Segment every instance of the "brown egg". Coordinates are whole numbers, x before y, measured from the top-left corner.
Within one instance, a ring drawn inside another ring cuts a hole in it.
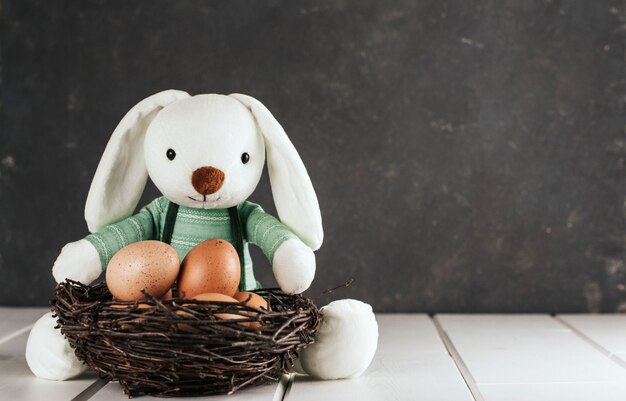
[[[181,330],[194,333],[200,333],[201,331],[197,329],[196,328],[184,323],[180,323],[176,325],[180,330]],[[192,317],[193,315],[183,310],[179,310],[175,312],[175,313],[182,316],[188,317]]]
[[[115,304],[111,305],[112,308],[127,309],[131,309],[130,313],[134,309],[146,309],[151,307],[151,305],[144,303],[136,303],[128,305],[123,305]],[[141,317],[129,320],[120,323],[120,329],[125,330],[134,330],[134,326],[133,323],[144,323],[145,319]]]
[[[140,304],[135,303],[135,304],[128,305],[124,305],[114,304],[110,306],[113,308],[121,308],[119,309],[128,308],[133,308],[144,309],[149,308],[152,306],[151,305],[144,303],[138,303]]]
[[[172,286],[180,270],[178,254],[171,246],[159,241],[148,240],[131,244],[123,248],[115,254],[107,266],[106,277],[106,283],[111,293],[116,299],[124,301],[140,300],[145,297],[140,290],[144,289],[156,298],[161,298]]]
[[[203,242],[194,247],[183,260],[178,280],[178,293],[181,298],[183,294],[188,298],[192,298],[199,294],[208,293],[219,293],[232,296],[237,292],[240,279],[240,266],[239,257],[235,249],[228,241],[220,239],[211,239]]]
[[[171,288],[160,298],[163,300],[165,300],[173,298],[173,292]]]
[[[205,293],[194,296],[193,299],[201,301],[208,301],[229,302],[235,303],[238,301],[232,297],[219,293]],[[219,313],[214,315],[218,318],[227,320],[236,319],[243,319],[243,317],[239,315],[233,314],[223,313]]]
[[[196,295],[193,299],[201,301],[210,301],[229,302],[234,303],[238,302],[234,298],[218,293],[205,293]],[[234,314],[223,313],[219,313],[214,315],[215,317],[221,319],[233,320],[244,319],[242,316]],[[196,328],[184,323],[181,323],[177,325],[180,330],[196,333],[198,333],[201,331]],[[192,316],[191,314],[183,310],[180,310],[175,313],[184,316]],[[242,321],[241,325],[246,325],[248,324]]]
[[[261,296],[255,293],[251,292],[239,292],[233,297],[238,301],[244,303],[247,305],[255,308],[269,310],[268,304],[266,300]],[[262,323],[254,321],[256,322],[247,322],[249,327],[256,328],[260,327]],[[255,316],[259,313],[253,312],[248,312],[246,313],[252,317]]]

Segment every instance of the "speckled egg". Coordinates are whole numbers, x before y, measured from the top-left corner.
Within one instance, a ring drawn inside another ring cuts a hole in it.
[[[162,242],[150,240],[133,243],[123,248],[114,255],[107,266],[106,277],[107,286],[115,299],[123,301],[141,300],[145,296],[140,290],[144,289],[156,298],[161,298],[171,288],[177,277],[180,269],[180,264],[177,252],[170,246]]]
[[[240,264],[239,257],[235,249],[228,241],[220,239],[211,239],[203,242],[192,248],[183,260],[178,280],[178,294],[184,295],[188,298],[192,298],[199,294],[208,293],[220,293],[232,297],[237,291],[240,280]]]

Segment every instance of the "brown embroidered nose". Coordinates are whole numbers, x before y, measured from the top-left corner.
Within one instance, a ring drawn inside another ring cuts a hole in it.
[[[193,173],[191,179],[193,187],[202,195],[208,195],[217,192],[222,186],[224,179],[224,173],[220,170],[210,166],[197,168]]]

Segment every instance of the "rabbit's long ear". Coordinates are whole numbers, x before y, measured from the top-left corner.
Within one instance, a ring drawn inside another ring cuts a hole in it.
[[[317,197],[306,169],[299,155],[282,127],[265,106],[257,100],[249,96],[240,94],[231,94],[230,96],[238,100],[250,109],[264,138],[267,156],[268,169],[273,197],[280,220],[289,227],[313,250],[319,249],[323,240],[323,231],[320,211]]]
[[[107,225],[118,221],[132,214],[144,190],[148,176],[144,159],[144,140],[147,129],[154,118],[162,108],[181,99],[189,97],[187,93],[175,90],[166,90],[146,98],[133,107],[120,122],[114,131],[106,147],[95,174],[88,195],[85,208],[85,217],[90,232],[95,232]]]

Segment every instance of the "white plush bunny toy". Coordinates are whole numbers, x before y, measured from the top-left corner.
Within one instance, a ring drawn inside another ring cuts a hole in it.
[[[195,245],[207,239],[220,238],[229,240],[229,210],[238,209],[245,240],[245,264],[242,268],[242,290],[257,288],[247,247],[248,241],[258,245],[272,263],[274,275],[282,290],[288,293],[300,293],[309,287],[315,275],[315,251],[322,245],[323,233],[320,212],[316,195],[304,165],[283,129],[264,105],[252,97],[239,94],[225,95],[209,94],[193,96],[181,91],[167,90],[146,98],[130,110],[114,131],[97,169],[86,203],[85,216],[91,235],[63,248],[53,267],[53,275],[58,283],[68,278],[88,284],[99,276],[114,253],[131,242],[161,238],[169,204],[175,204],[178,209],[170,242],[181,258]],[[359,301],[347,299],[333,302],[322,308],[323,317],[315,343],[300,352],[293,371],[324,379],[356,378],[369,366],[377,347],[378,329],[371,307]],[[55,325],[55,320],[49,312],[37,321],[31,332],[26,349],[26,359],[33,373],[41,378],[61,381],[76,376],[86,369]],[[247,200],[259,182],[266,157],[273,195],[280,221]],[[163,195],[132,216],[149,177]]]

